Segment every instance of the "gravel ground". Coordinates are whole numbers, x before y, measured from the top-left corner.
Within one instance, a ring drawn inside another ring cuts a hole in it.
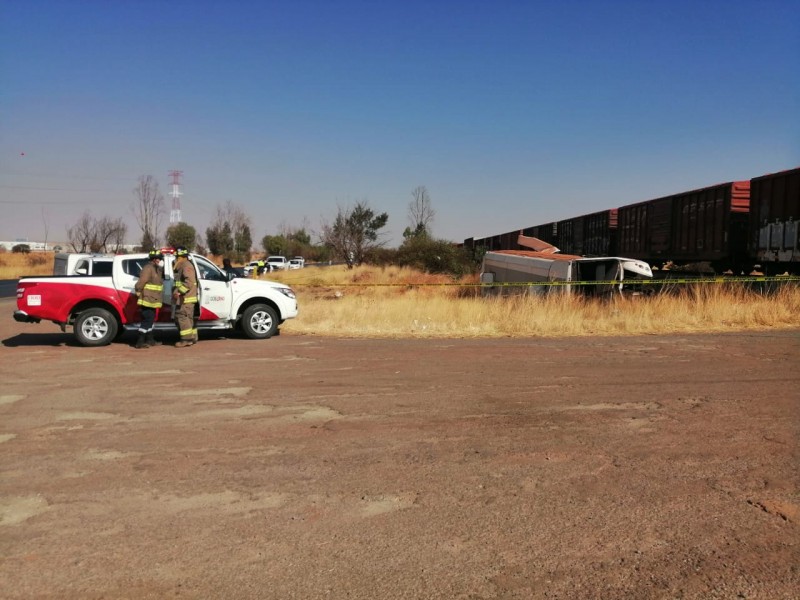
[[[133,350],[129,338],[105,348],[81,348],[52,324],[26,325],[12,321],[13,301],[0,301],[0,416],[0,595],[4,598],[358,598],[527,598],[798,598],[800,587],[800,369],[800,332],[567,339],[443,340],[356,340],[284,335],[263,342],[207,335],[195,347]]]

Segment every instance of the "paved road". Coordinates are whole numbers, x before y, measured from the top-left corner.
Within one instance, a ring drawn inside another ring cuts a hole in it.
[[[0,298],[4,298],[15,297],[16,293],[17,280],[0,280]]]

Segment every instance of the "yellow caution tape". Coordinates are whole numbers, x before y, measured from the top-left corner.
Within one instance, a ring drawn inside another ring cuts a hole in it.
[[[305,283],[293,282],[287,284],[293,287],[439,287],[479,287],[483,288],[506,287],[521,287],[600,286],[637,285],[705,284],[736,283],[779,283],[800,282],[800,277],[790,276],[733,276],[725,277],[719,276],[711,278],[681,278],[610,280],[598,281],[544,281],[522,282],[468,283],[460,283],[456,282],[448,283]]]

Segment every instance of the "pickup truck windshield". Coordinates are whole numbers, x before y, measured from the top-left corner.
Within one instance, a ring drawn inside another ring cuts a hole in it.
[[[205,280],[222,281],[227,281],[228,277],[222,272],[212,263],[205,259],[195,256],[194,259],[198,269],[200,278]]]

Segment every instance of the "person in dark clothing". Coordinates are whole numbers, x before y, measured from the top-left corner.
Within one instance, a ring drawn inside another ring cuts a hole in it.
[[[134,348],[141,349],[161,344],[154,339],[154,325],[158,311],[162,306],[163,278],[163,272],[161,264],[163,260],[163,254],[157,250],[152,250],[149,254],[149,261],[142,269],[138,280],[134,288],[141,314],[141,320],[138,332],[138,337]]]
[[[242,277],[244,276],[242,268],[233,267],[229,258],[223,258],[223,270],[227,273],[234,273],[236,277]]]

